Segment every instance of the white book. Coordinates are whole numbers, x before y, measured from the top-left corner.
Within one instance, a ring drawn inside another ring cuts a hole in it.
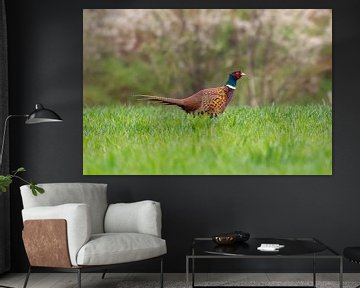
[[[277,244],[263,243],[258,247],[257,248],[258,250],[263,251],[271,251],[269,252],[275,251],[275,252],[284,247],[284,245]]]

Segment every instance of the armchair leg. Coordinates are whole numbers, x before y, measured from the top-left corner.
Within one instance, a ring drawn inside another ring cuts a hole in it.
[[[28,281],[31,273],[31,265],[30,265],[27,273],[23,287],[24,288],[28,287],[27,286]]]
[[[77,276],[78,288],[81,288],[81,269],[77,269]]]
[[[101,279],[104,279],[107,272],[107,270],[105,269],[102,275]]]
[[[163,257],[161,257],[160,268],[160,287],[163,288],[164,286],[163,282],[164,282],[163,267]]]

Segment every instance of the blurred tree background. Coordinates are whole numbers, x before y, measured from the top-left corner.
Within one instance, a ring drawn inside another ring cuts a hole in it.
[[[300,9],[238,10],[224,10],[188,9],[170,10],[132,9],[118,10],[110,9],[94,10],[88,9],[83,12],[83,82],[84,106],[115,103],[133,103],[135,99],[134,94],[145,94],[181,98],[188,96],[201,89],[223,85],[227,79],[229,72],[240,69],[249,76],[240,80],[232,103],[255,106],[278,104],[293,104],[323,103],[331,105],[332,99],[332,11],[327,9],[307,10]]]

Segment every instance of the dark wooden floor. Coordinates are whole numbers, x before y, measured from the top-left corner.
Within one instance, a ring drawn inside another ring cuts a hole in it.
[[[237,285],[245,285],[250,282],[253,285],[265,285],[274,282],[283,283],[287,286],[289,282],[294,282],[294,286],[306,282],[306,285],[312,285],[312,274],[300,273],[301,274],[278,273],[264,274],[266,273],[245,273],[233,274],[223,273],[221,274],[214,273],[210,274],[198,274],[197,279],[198,283],[205,283],[209,285],[212,283],[224,283],[226,284],[238,282]],[[86,288],[105,287],[103,288],[154,287],[158,287],[159,275],[150,273],[142,274],[109,273],[103,281],[101,278],[101,273],[83,273],[82,278],[82,287]],[[28,288],[77,288],[76,273],[33,273],[30,278]],[[0,285],[10,286],[16,288],[22,288],[26,274],[16,274],[8,273],[0,276]],[[338,282],[338,274],[332,273],[321,273],[317,275],[318,287],[334,288],[339,287]],[[185,274],[165,274],[165,288],[173,288],[185,287]],[[360,274],[355,273],[344,274],[344,288],[352,288],[360,284]]]

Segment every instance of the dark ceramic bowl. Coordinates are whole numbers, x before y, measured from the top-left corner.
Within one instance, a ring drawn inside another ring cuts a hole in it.
[[[235,234],[237,237],[237,242],[244,242],[248,240],[249,240],[250,236],[251,235],[247,232],[241,231],[234,231],[233,234]]]

